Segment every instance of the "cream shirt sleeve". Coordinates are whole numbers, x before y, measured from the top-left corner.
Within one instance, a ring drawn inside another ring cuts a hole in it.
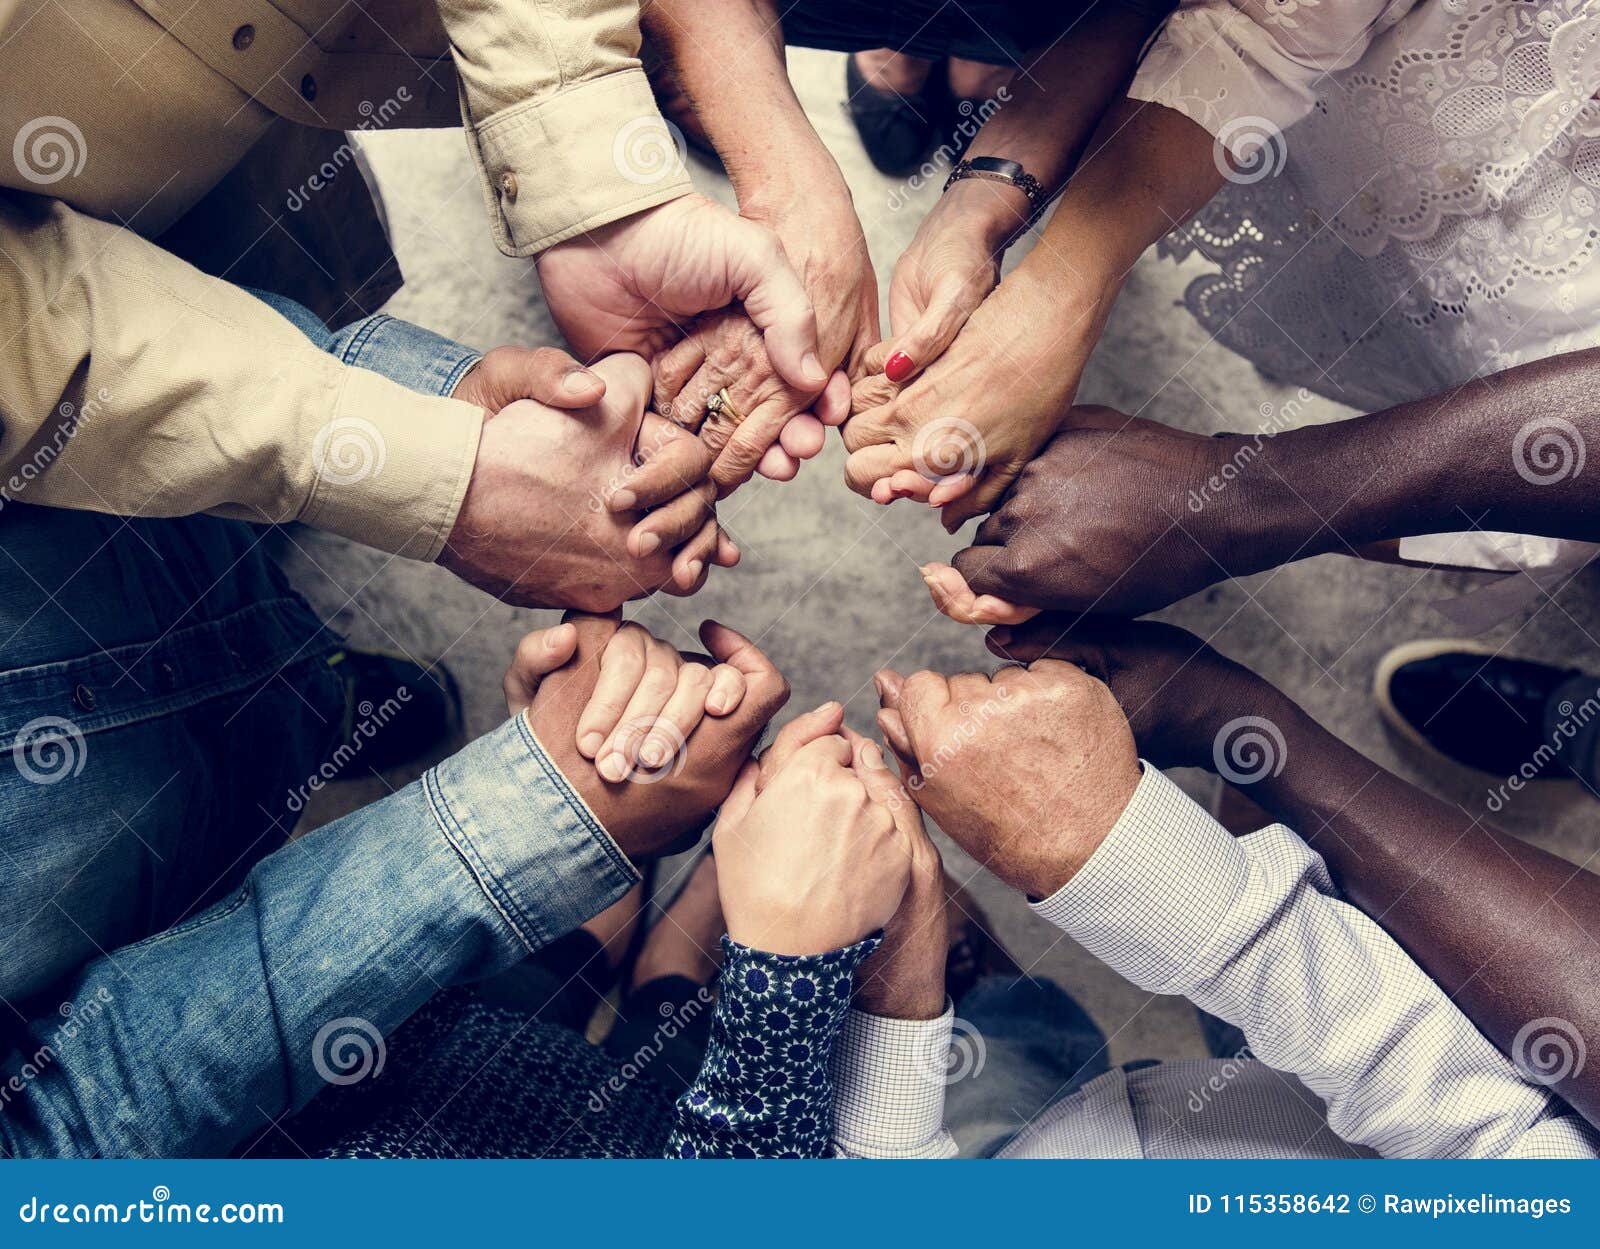
[[[682,136],[662,119],[638,58],[640,41],[638,0],[438,0],[460,81],[463,124],[482,182],[496,243],[506,255],[529,256],[565,239],[688,193],[692,189],[682,157]]]
[[[1400,21],[1418,0],[1182,0],[1148,51],[1128,91],[1131,98],[1160,104],[1183,113],[1217,138],[1238,161],[1249,163],[1267,142],[1310,112],[1326,75],[1356,64],[1379,33]]]
[[[484,413],[475,404],[415,393],[376,374],[344,365],[321,351],[286,319],[244,291],[196,270],[129,231],[79,214],[57,201],[0,193],[0,500],[147,517],[210,514],[264,523],[301,521],[398,555],[427,560],[437,557],[455,521],[474,464]]]

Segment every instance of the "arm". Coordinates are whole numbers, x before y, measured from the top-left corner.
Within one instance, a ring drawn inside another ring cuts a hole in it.
[[[1529,1081],[1484,1038],[1446,995],[1371,919],[1339,899],[1320,857],[1281,824],[1236,840],[1152,766],[1147,766],[1130,802],[1098,849],[1058,892],[1033,908],[1135,984],[1152,992],[1180,994],[1243,1029],[1257,1059],[1295,1075],[1327,1103],[1328,1124],[1343,1138],[1390,1157],[1596,1156],[1600,1139],[1546,1090]]]
[[[167,516],[205,512],[267,524],[297,520],[412,559],[436,559],[457,518],[477,454],[483,411],[473,403],[417,394],[372,372],[345,366],[315,347],[291,323],[240,289],[202,274],[131,232],[75,213],[58,202],[0,196],[0,303],[23,312],[0,349],[0,470],[5,496],[39,504],[132,515]]]
[[[675,1126],[667,1143],[668,1158],[827,1156],[833,1120],[833,1091],[829,1073],[835,1042],[848,1011],[854,970],[879,943],[875,937],[823,954],[784,957],[751,949],[724,937],[724,961],[711,1037],[700,1073],[675,1106]]]
[[[1324,861],[1341,894],[1382,925],[1499,1048],[1520,1062],[1541,1061],[1529,1048],[1534,1021],[1561,1019],[1579,1039],[1600,1037],[1600,1012],[1591,989],[1600,973],[1600,877],[1489,826],[1479,816],[1425,794],[1343,744],[1276,689],[1178,628],[1151,622],[1084,623],[1069,630],[1061,617],[1041,617],[1015,634],[997,653],[1026,662],[1047,655],[1080,664],[1106,683],[1129,717],[1142,754],[1163,767],[1250,763],[1247,795],[1300,834]],[[1267,767],[1232,756],[1226,726],[1240,717],[1258,717],[1281,739],[1268,748]],[[1600,1077],[1592,1064],[1578,1063],[1551,1084],[1592,1122],[1600,1122]]]
[[[438,8],[448,34],[460,83],[463,126],[479,173],[496,243],[506,255],[532,256],[557,243],[689,193],[690,183],[639,63],[639,0],[519,0],[439,0]]]
[[[382,1038],[441,988],[507,968],[623,895],[638,873],[562,780],[520,714],[394,795],[298,839],[257,864],[238,893],[178,927],[90,962],[61,992],[76,1008],[69,1016],[35,1019],[0,1071],[0,1146],[8,1156],[189,1156],[228,1153],[253,1129],[301,1107],[328,1081],[352,1082],[382,1063]]]

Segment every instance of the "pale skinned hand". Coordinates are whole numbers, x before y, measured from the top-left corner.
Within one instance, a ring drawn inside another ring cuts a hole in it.
[[[924,671],[905,678],[888,669],[877,674],[880,729],[899,758],[907,785],[920,807],[973,858],[1011,886],[1037,898],[1052,895],[1087,862],[1125,808],[1139,780],[1138,755],[1126,720],[1108,689],[1072,665],[1046,659],[1028,669],[1006,667],[992,678],[974,672],[951,677]]]
[[[462,376],[452,393],[452,397],[476,404],[494,414],[515,401],[529,399],[555,408],[572,409],[587,407],[599,402],[605,392],[605,381],[564,351],[549,347],[531,349],[507,345],[491,349]]]
[[[720,897],[730,939],[751,948],[786,955],[820,954],[852,944],[885,926],[897,910],[907,887],[912,852],[893,806],[894,779],[886,769],[858,767],[851,743],[826,725],[837,728],[842,711],[834,703],[785,725],[767,755],[778,758],[764,769],[754,761],[746,765],[719,816],[713,835]]]
[[[699,631],[707,656],[678,656],[670,692],[664,681],[645,683],[645,672],[663,673],[669,666],[659,649],[638,669],[631,660],[648,649],[639,629],[613,649],[613,641],[624,628],[616,616],[569,613],[561,626],[525,637],[505,681],[509,707],[524,714],[546,752],[623,851],[636,860],[669,852],[689,834],[698,834],[727,795],[767,723],[788,698],[788,683],[760,650],[735,631],[708,620]],[[595,754],[609,759],[613,742],[629,762],[626,780],[610,781],[595,768]],[[638,755],[650,741],[670,744],[673,752],[657,766],[642,765]],[[708,677],[682,675],[690,666],[705,669]],[[601,746],[588,753],[596,732],[602,735]]]
[[[464,579],[500,597],[523,605],[606,611],[660,589],[673,594],[690,594],[702,585],[712,565],[732,566],[739,551],[716,524],[712,486],[705,481],[677,493],[648,514],[610,511],[604,500],[636,471],[635,458],[678,464],[698,463],[699,449],[694,437],[644,408],[650,385],[648,366],[637,356],[617,355],[599,362],[592,370],[605,386],[599,403],[569,413],[529,400],[514,401],[484,422],[475,466],[458,517],[438,562]]]

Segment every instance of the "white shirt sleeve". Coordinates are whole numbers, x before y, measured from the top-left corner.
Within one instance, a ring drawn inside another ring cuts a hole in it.
[[[1181,995],[1242,1029],[1257,1059],[1294,1075],[1326,1102],[1329,1124],[1341,1138],[1394,1157],[1597,1156],[1600,1137],[1543,1087],[1529,1080],[1481,1035],[1438,985],[1373,921],[1338,897],[1321,857],[1282,824],[1237,839],[1148,763],[1134,796],[1106,840],[1070,882],[1034,908],[1125,977],[1148,991]]]
[[[950,1049],[954,1011],[948,1004],[944,1014],[932,1020],[905,1020],[873,1015],[852,1008],[836,1042],[832,1060],[834,1092],[834,1147],[840,1157],[938,1159],[954,1157],[958,1149],[943,1123],[947,1062]]]
[[[1129,89],[1130,98],[1161,104],[1185,114],[1220,140],[1238,161],[1248,162],[1270,134],[1284,130],[1311,111],[1324,76],[1355,64],[1378,33],[1399,22],[1418,0],[1183,0],[1149,49]]]

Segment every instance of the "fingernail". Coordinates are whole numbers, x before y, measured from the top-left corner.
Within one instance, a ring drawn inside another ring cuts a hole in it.
[[[803,358],[801,363],[802,373],[808,381],[819,383],[827,381],[828,374],[821,364],[819,358],[815,352],[809,352]]]
[[[916,367],[914,362],[904,351],[895,351],[887,360],[884,367],[885,376],[892,382],[898,383],[909,377]]]
[[[620,489],[612,493],[609,501],[609,505],[613,511],[624,511],[631,510],[636,506],[637,496],[629,489]]]
[[[880,700],[886,696],[887,690],[887,682],[881,674],[874,674],[873,678],[873,683]]]
[[[706,710],[713,714],[720,714],[725,711],[728,703],[727,696],[719,692],[708,697],[706,704]]]
[[[660,547],[661,539],[657,534],[647,532],[640,539],[638,543],[639,557],[647,557]]]
[[[580,750],[586,757],[593,758],[603,744],[604,740],[604,734],[597,732],[591,732],[580,739],[579,746]]]
[[[1012,640],[1012,631],[1007,627],[1001,626],[991,630],[989,637],[994,644],[1003,648],[1009,646]]]
[[[703,561],[697,559],[689,561],[687,568],[689,575],[689,583],[692,584],[699,579],[704,567]]]
[[[666,758],[666,747],[656,739],[650,739],[645,742],[640,750],[640,758],[647,768],[655,769],[660,766]]]
[[[862,758],[868,767],[880,769],[885,768],[886,764],[881,750],[875,743],[869,742],[862,748]]]
[[[613,782],[620,782],[627,775],[627,764],[622,755],[614,752],[599,762],[596,769],[604,779]]]
[[[598,380],[597,376],[586,369],[579,368],[569,371],[562,380],[559,389],[564,393],[573,397],[591,392],[594,388]]]

